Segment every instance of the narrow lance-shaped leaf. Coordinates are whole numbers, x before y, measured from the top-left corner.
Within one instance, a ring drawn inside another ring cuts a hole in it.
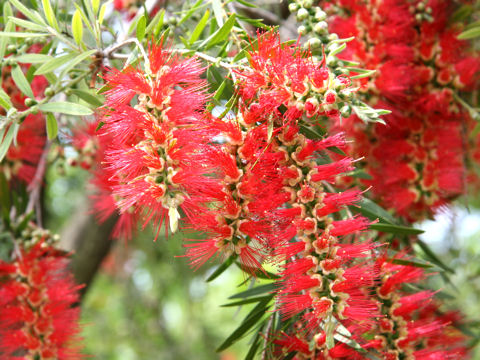
[[[34,95],[32,89],[23,72],[20,67],[20,66],[16,65],[13,69],[11,73],[13,79],[18,88],[20,89],[22,93],[33,99]]]
[[[43,75],[47,73],[51,72],[57,69],[72,59],[75,58],[76,54],[74,53],[71,53],[64,55],[54,58],[51,60],[43,64],[36,70],[34,74],[37,75]]]
[[[190,44],[193,44],[199,38],[203,31],[210,17],[210,11],[211,10],[207,9],[200,21],[198,23],[191,35],[189,40]]]
[[[49,0],[42,0],[42,5],[44,13],[48,23],[56,30],[60,33],[60,29],[57,22],[55,14],[52,8]]]
[[[81,14],[79,10],[77,9],[74,14],[72,18],[72,32],[75,40],[77,44],[82,45],[83,43],[83,27]]]
[[[47,135],[48,139],[52,140],[52,139],[56,138],[58,131],[58,126],[57,121],[55,117],[52,113],[47,113],[46,120],[46,125]]]
[[[8,151],[9,148],[12,142],[19,127],[19,124],[15,123],[11,125],[10,126],[6,134],[3,138],[3,140],[0,139],[1,143],[0,144],[0,161],[2,161]]]
[[[147,20],[144,14],[139,20],[137,24],[136,32],[136,36],[138,40],[138,42],[139,40],[141,43],[145,36],[146,24]]]
[[[268,304],[273,297],[273,295],[268,298],[260,302],[247,316],[239,327],[218,347],[217,352],[219,352],[231,346],[247,333],[251,328],[255,326],[263,316],[269,308]]]
[[[86,115],[90,115],[94,112],[87,107],[83,105],[69,102],[49,102],[51,103],[40,104],[39,107],[40,110],[46,112],[55,112],[67,114],[72,115],[80,115],[78,116]]]
[[[234,261],[234,257],[232,256],[229,257],[229,258],[220,265],[217,268],[207,279],[206,281],[209,282],[213,281],[215,279],[219,276],[227,269],[232,265]]]
[[[461,40],[474,39],[472,38],[480,37],[480,26],[479,26],[467,30],[458,35],[458,37],[457,38]]]

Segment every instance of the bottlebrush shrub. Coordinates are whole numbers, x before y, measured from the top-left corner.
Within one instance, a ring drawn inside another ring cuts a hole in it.
[[[268,278],[271,283],[242,292],[233,305],[256,303],[253,310],[218,350],[223,350],[254,328],[255,332],[247,360],[262,352],[262,358],[333,359],[394,358],[439,359],[467,356],[466,339],[457,332],[460,316],[444,312],[433,292],[415,287],[426,276],[420,268],[430,264],[410,258],[410,247],[398,255],[398,248],[410,243],[408,235],[419,233],[371,201],[366,200],[356,167],[365,165],[382,201],[412,221],[463,191],[464,161],[462,125],[468,130],[471,122],[457,97],[460,82],[466,95],[474,86],[475,56],[468,56],[466,47],[454,55],[449,45],[455,44],[453,24],[444,29],[448,7],[432,1],[431,10],[422,2],[411,2],[413,11],[401,1],[329,3],[328,12],[340,11],[338,5],[355,12],[338,13],[329,25],[343,35],[353,31],[358,39],[340,38],[328,30],[327,14],[310,0],[297,0],[290,7],[300,22],[299,34],[316,34],[302,45],[303,40],[281,43],[277,29],[249,37],[243,29],[249,24],[260,25],[259,21],[237,17],[234,2],[200,1],[164,21],[167,12],[136,14],[127,32],[117,38],[115,29],[123,24],[109,22],[106,5],[88,1],[74,10],[71,24],[46,0],[33,13],[15,0],[8,0],[30,20],[15,19],[9,6],[4,7],[7,31],[0,35],[0,51],[4,51],[3,39],[14,37],[4,85],[13,82],[22,93],[28,93],[32,73],[44,73],[52,87],[44,97],[13,106],[1,92],[0,105],[4,107],[7,127],[1,129],[0,155],[16,137],[24,152],[22,136],[4,137],[5,129],[27,131],[31,115],[40,110],[46,113],[48,138],[53,139],[75,116],[92,114],[88,105],[97,108],[97,122],[78,121],[69,139],[77,154],[70,164],[93,172],[94,210],[101,222],[116,214],[118,219],[113,236],[130,238],[139,225],[153,224],[157,238],[160,231],[185,233],[186,256],[195,269],[217,257],[223,261],[209,279],[213,279],[234,263],[244,270],[247,278]],[[78,301],[67,275],[63,276],[64,258],[43,238],[33,244],[25,234],[11,229],[11,220],[18,212],[41,219],[39,193],[41,181],[20,200],[9,193],[10,184],[0,177],[1,226],[15,248],[6,252],[12,260],[1,263],[0,292],[9,293],[0,300],[5,309],[21,309],[0,316],[3,352],[16,356],[77,358],[78,354],[66,338],[76,333],[72,303]],[[13,27],[27,25],[31,36],[49,38],[30,71],[19,71],[15,64],[32,40],[12,32]],[[37,142],[43,147],[44,134],[41,142],[32,141],[34,158],[25,159],[37,175],[51,161],[45,156],[38,165]],[[385,111],[365,105],[392,110],[386,126],[359,122],[377,122]],[[357,65],[378,70],[375,79],[351,82],[370,73]],[[135,5],[136,1],[115,1],[116,9]],[[436,265],[446,268],[439,259],[425,251]],[[212,6],[198,21],[197,10]],[[344,49],[350,61],[337,57]],[[402,236],[380,235],[375,229]],[[5,88],[11,98],[19,94]],[[52,310],[42,308],[52,300]],[[103,86],[94,92],[97,79]]]
[[[0,357],[7,359],[81,359],[78,326],[79,310],[75,305],[79,299],[78,294],[79,286],[75,285],[72,276],[66,269],[68,262],[64,254],[54,249],[52,245],[50,236],[47,232],[32,225],[24,235],[29,235],[15,252],[15,258],[10,262],[0,261]]]
[[[355,139],[351,145],[351,155],[365,157],[365,169],[373,178],[365,183],[372,186],[372,192],[388,207],[393,208],[401,215],[410,220],[417,220],[431,215],[434,210],[464,192],[468,173],[467,164],[469,144],[472,140],[466,133],[474,125],[469,111],[458,98],[458,93],[469,94],[479,83],[480,57],[469,48],[467,41],[458,40],[457,36],[462,30],[462,25],[449,21],[449,15],[459,7],[456,1],[401,2],[394,1],[367,2],[355,1],[338,1],[324,6],[334,15],[330,22],[330,29],[342,37],[356,36],[341,57],[358,62],[362,67],[378,70],[371,79],[363,81],[361,94],[371,106],[384,108],[393,112],[385,117],[388,126],[373,124],[366,125],[355,115],[339,124],[340,129],[347,132],[349,138]]]

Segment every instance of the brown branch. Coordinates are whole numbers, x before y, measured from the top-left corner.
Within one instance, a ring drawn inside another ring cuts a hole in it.
[[[34,177],[29,185],[27,189],[29,192],[29,199],[26,210],[26,213],[29,213],[35,209],[36,217],[38,226],[42,227],[42,215],[41,210],[42,208],[40,200],[41,190],[43,184],[47,161],[48,154],[51,146],[51,141],[47,141],[45,145],[41,156],[38,163]]]
[[[60,247],[65,250],[70,252],[74,252],[70,266],[77,283],[85,285],[81,292],[82,297],[86,293],[100,267],[103,260],[108,254],[111,248],[113,242],[110,235],[117,221],[116,215],[110,218],[102,224],[98,224],[93,215],[90,211],[88,202],[86,201],[79,206],[66,225],[61,235]]]

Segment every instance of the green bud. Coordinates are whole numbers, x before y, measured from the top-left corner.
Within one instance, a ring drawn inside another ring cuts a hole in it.
[[[174,26],[178,24],[178,18],[174,16],[173,16],[169,18],[168,21],[169,24]]]
[[[37,103],[36,100],[28,97],[25,100],[25,105],[28,107],[30,107],[36,104]]]
[[[328,30],[328,25],[325,21],[321,21],[317,23],[316,23],[313,28],[314,32],[318,34],[323,34],[327,32]]]
[[[55,94],[54,90],[50,87],[48,87],[46,88],[44,93],[46,97],[51,97]]]
[[[328,56],[326,62],[329,67],[334,67],[337,63],[337,58],[334,56]]]
[[[18,46],[11,44],[13,45],[8,45],[7,50],[8,53],[16,53],[17,47]]]
[[[422,20],[422,14],[417,14],[416,13],[415,18],[417,22],[421,22]]]
[[[417,9],[417,10],[421,11],[425,10],[425,3],[421,2],[419,2],[416,7]]]
[[[305,35],[307,32],[307,28],[304,26],[302,25],[298,27],[297,30],[298,34],[301,35]]]
[[[431,7],[427,7],[425,11],[426,11],[427,14],[432,14],[433,11]]]
[[[30,107],[30,110],[35,114],[37,114],[39,110],[37,105],[33,105],[35,106]]]
[[[340,110],[341,115],[343,118],[347,118],[350,117],[352,110],[350,106],[348,105],[344,105]]]
[[[308,9],[312,7],[313,5],[313,0],[304,0],[302,5],[304,5],[302,6]]]
[[[327,16],[327,15],[324,11],[319,9],[319,10],[316,11],[315,15],[315,19],[318,21],[322,21],[326,20]]]
[[[339,37],[336,33],[332,33],[328,35],[328,39],[331,41],[338,40],[339,38]]]
[[[298,9],[298,5],[295,3],[290,3],[288,9],[289,7],[289,11],[292,13],[296,12]]]
[[[72,90],[70,89],[66,89],[65,92],[66,95],[68,96],[72,95]]]
[[[302,21],[308,18],[309,14],[308,10],[304,8],[300,8],[302,9],[299,9],[296,15],[297,19],[300,21]]]
[[[317,38],[312,38],[307,42],[308,46],[312,49],[316,49],[319,48],[322,44],[320,40]]]

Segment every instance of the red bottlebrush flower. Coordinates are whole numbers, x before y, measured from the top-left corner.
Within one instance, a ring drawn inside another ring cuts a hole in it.
[[[350,80],[344,76],[336,76],[322,63],[315,63],[310,56],[299,48],[298,44],[289,46],[280,43],[279,35],[273,31],[258,35],[258,50],[250,51],[250,68],[245,68],[238,72],[239,80],[239,94],[242,101],[241,107],[244,123],[248,126],[280,119],[282,126],[300,118],[304,112],[309,117],[316,115],[323,115],[333,117],[338,116],[338,103],[343,101],[339,98],[350,95]]]
[[[195,59],[182,59],[168,50],[163,50],[161,44],[153,44],[150,48],[150,75],[138,69],[128,68],[121,72],[113,70],[106,77],[107,83],[111,88],[106,94],[106,102],[102,118],[104,125],[101,129],[101,136],[108,136],[110,142],[105,151],[106,155],[105,168],[114,184],[112,188],[116,203],[122,213],[131,212],[144,215],[144,225],[151,220],[160,227],[165,219],[170,225],[172,231],[176,230],[180,217],[179,208],[189,218],[205,203],[215,199],[220,190],[218,184],[211,178],[205,176],[210,166],[208,137],[204,130],[208,128],[208,122],[201,112],[206,100],[205,81],[200,79],[200,75],[204,70]],[[134,108],[129,102],[136,96],[138,103]]]
[[[50,247],[43,242],[39,242],[28,250],[22,248],[21,255],[12,263],[0,263],[0,275],[2,282],[0,289],[0,354],[9,358],[42,359],[53,358],[70,360],[83,358],[79,351],[79,330],[78,326],[79,308],[73,305],[79,300],[77,292],[79,287],[74,285],[72,276],[67,272],[65,259],[55,254]]]
[[[368,95],[364,100],[373,107],[389,109],[392,113],[385,117],[387,126],[379,124],[367,125],[355,116],[335,126],[353,140],[347,152],[352,157],[364,158],[365,169],[374,179],[362,183],[372,187],[372,194],[383,202],[386,207],[392,208],[411,222],[431,215],[439,207],[462,193],[465,189],[468,144],[469,140],[465,134],[461,135],[461,129],[472,121],[460,102],[452,96],[457,87],[468,93],[478,83],[479,55],[469,49],[469,44],[456,38],[460,28],[459,24],[448,23],[448,17],[460,5],[452,1],[429,1],[426,6],[430,9],[425,17],[421,8],[411,8],[409,3],[393,0],[381,0],[373,5],[356,1],[342,1],[335,4],[344,9],[330,24],[331,29],[341,36],[360,34],[352,43],[346,58],[359,62],[362,67],[377,70],[376,76],[369,81]]]

